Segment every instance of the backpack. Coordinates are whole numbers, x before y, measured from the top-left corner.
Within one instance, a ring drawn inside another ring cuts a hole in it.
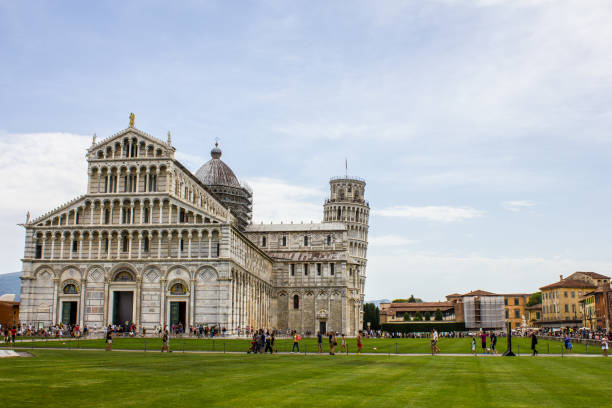
[[[298,335],[297,334],[296,339],[298,342],[302,340],[300,339],[302,339],[300,335]]]

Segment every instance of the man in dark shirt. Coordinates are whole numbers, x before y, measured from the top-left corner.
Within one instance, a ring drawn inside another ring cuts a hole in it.
[[[109,326],[107,330],[106,339],[106,351],[112,351],[112,330],[110,326]]]
[[[481,344],[483,351],[484,354],[486,351],[487,334],[486,331],[483,330],[480,335],[481,339]]]
[[[321,353],[322,351],[322,335],[320,331],[318,331],[317,334],[317,338],[318,352]]]

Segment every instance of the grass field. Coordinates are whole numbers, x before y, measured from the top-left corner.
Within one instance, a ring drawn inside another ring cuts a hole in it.
[[[0,359],[0,394],[3,407],[49,406],[76,407],[121,407],[224,406],[228,407],[305,406],[349,406],[388,407],[401,406],[438,407],[442,406],[501,407],[525,407],[542,406],[565,407],[588,406],[607,407],[611,406],[612,384],[609,380],[612,369],[612,360],[601,358],[511,358],[371,356],[238,355],[192,354],[174,353],[170,354],[152,353],[52,350],[33,350],[34,358]]]
[[[363,352],[374,353],[395,354],[430,353],[429,339],[363,339]],[[173,339],[169,342],[174,350],[197,351],[246,351],[249,347],[249,340],[239,340],[179,338]],[[19,346],[37,348],[51,347],[74,348],[105,348],[104,340],[85,340],[39,341],[23,343],[18,343]],[[113,347],[118,349],[137,350],[158,350],[161,346],[161,340],[157,338],[115,338]],[[442,353],[471,353],[471,338],[457,339],[440,338],[439,345]],[[562,342],[540,339],[537,348],[540,353],[561,354],[562,350]],[[531,339],[513,337],[513,349],[515,353],[528,354],[530,350]],[[601,354],[601,348],[589,345],[588,349],[583,344],[574,344],[574,354]],[[300,343],[300,352],[316,353],[317,347],[315,338],[305,338]],[[277,351],[291,351],[293,341],[289,339],[277,339],[276,344]],[[497,352],[502,353],[506,350],[506,338],[500,338],[497,345]],[[355,339],[346,339],[350,353],[356,352],[356,344]],[[324,350],[328,351],[328,342],[325,338],[323,344]],[[480,341],[477,339],[477,352],[481,353]]]

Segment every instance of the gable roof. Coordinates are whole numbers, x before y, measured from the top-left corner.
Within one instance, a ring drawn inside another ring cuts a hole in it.
[[[571,279],[566,278],[558,282],[544,286],[539,288],[541,290],[545,290],[559,288],[577,288],[594,289],[597,287],[594,285],[581,280]]]
[[[586,275],[594,279],[610,279],[610,277],[598,273],[592,272],[588,272],[579,271],[575,272],[571,275],[568,278],[578,273]]]
[[[157,138],[141,130],[134,127],[129,127],[122,130],[91,145],[88,149],[88,153],[117,138],[119,138],[129,133],[134,133],[141,137],[147,139],[153,143],[160,144],[175,151],[176,149],[165,141]]]

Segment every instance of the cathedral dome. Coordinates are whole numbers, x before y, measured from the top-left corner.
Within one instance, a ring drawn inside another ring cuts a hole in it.
[[[196,173],[196,177],[205,185],[219,185],[240,188],[241,186],[237,178],[231,168],[220,159],[222,152],[217,143],[215,143],[215,147],[210,152],[212,159],[207,162],[203,165],[200,168]]]

